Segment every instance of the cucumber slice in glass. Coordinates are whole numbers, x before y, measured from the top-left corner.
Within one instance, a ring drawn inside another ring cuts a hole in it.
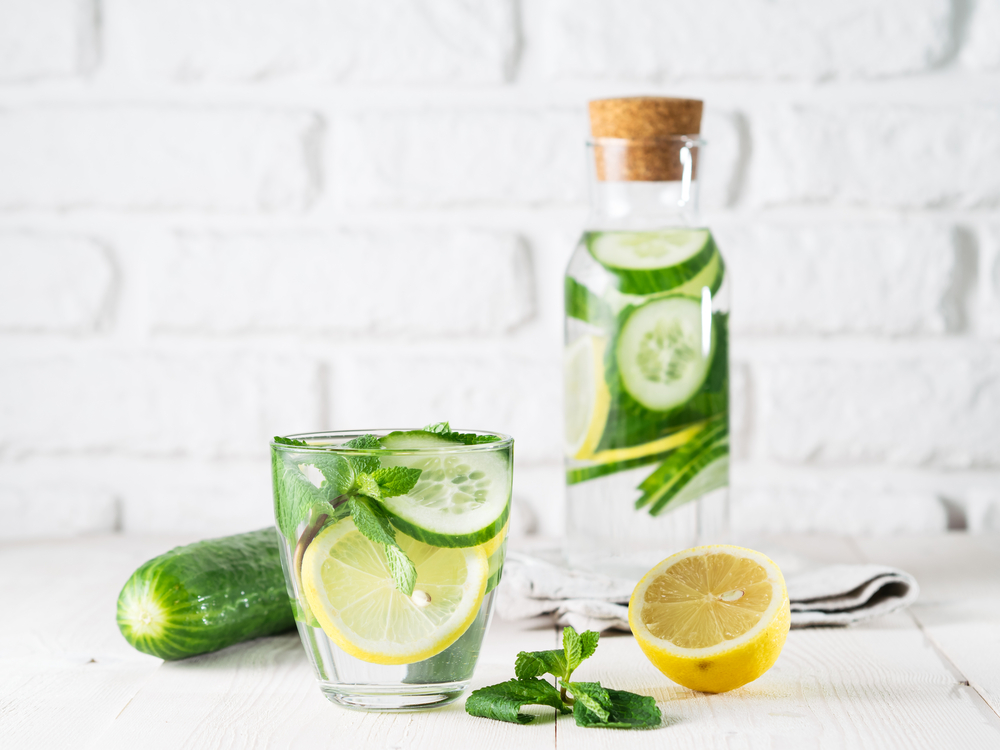
[[[393,525],[406,534],[427,544],[440,547],[466,547],[479,545],[495,537],[503,528],[509,515],[510,477],[506,456],[496,451],[450,452],[414,456],[387,456],[382,458],[382,466],[405,466],[422,470],[418,482],[408,494],[384,499],[383,504],[391,515]],[[444,441],[446,446],[455,447],[454,443]]]
[[[383,448],[391,450],[421,450],[452,447],[463,444],[461,442],[444,437],[438,434],[422,430],[413,430],[411,431],[397,431],[389,433],[379,440]]]
[[[585,241],[592,256],[618,279],[619,291],[628,294],[650,294],[674,288],[694,277],[708,264],[716,251],[710,232],[705,229],[670,229],[666,230],[639,232],[619,231],[586,233]]]
[[[700,300],[679,296],[672,296],[651,301],[635,309],[624,322],[616,347],[616,360],[624,389],[642,406],[653,411],[668,411],[684,404],[701,388],[709,371],[716,339],[715,328],[711,331],[709,352],[703,352],[702,309]]]

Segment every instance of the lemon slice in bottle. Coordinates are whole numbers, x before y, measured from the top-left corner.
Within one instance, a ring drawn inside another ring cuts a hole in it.
[[[674,682],[694,690],[716,693],[732,690],[758,678],[775,663],[785,642],[790,622],[789,603],[783,577],[777,566],[762,553],[723,544],[689,549],[665,559],[648,572],[634,589],[629,606],[629,623],[639,645],[653,664]]]
[[[600,440],[607,418],[610,405],[610,394],[604,379],[604,355],[607,339],[584,334],[566,347],[564,361],[565,429],[566,455],[572,458],[585,459],[592,457]]]
[[[350,655],[367,662],[386,665],[418,662],[438,654],[457,640],[473,622],[483,601],[489,570],[488,558],[482,547],[444,548],[430,546],[397,532],[396,541],[415,565],[417,576],[413,596],[407,596],[395,588],[382,547],[363,536],[349,518],[324,529],[308,547],[303,557],[302,568],[303,594],[323,630],[336,645]]]

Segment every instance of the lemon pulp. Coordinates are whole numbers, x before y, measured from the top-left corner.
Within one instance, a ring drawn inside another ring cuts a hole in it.
[[[777,566],[762,554],[737,547],[717,545],[691,549],[666,559],[649,571],[636,587],[629,605],[629,622],[640,646],[656,667],[677,683],[693,689],[708,692],[723,692],[753,681],[772,666],[780,653],[789,629],[789,605],[783,578]]]
[[[466,631],[475,618],[483,601],[488,574],[488,557],[481,546],[466,548],[442,548],[428,545],[397,532],[397,542],[415,565],[417,576],[413,596],[407,596],[395,588],[382,547],[363,536],[349,518],[322,530],[307,549],[302,562],[302,582],[305,598],[327,636],[345,652],[364,661],[380,664],[405,664],[425,660],[446,649]]]

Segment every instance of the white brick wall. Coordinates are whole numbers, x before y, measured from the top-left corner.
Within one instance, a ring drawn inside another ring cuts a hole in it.
[[[209,211],[265,211],[300,210],[309,204],[318,177],[308,160],[319,129],[318,119],[308,114],[243,108],[134,106],[122,107],[51,106],[0,110],[0,207],[11,209],[38,208],[101,208],[153,210],[190,209]]]
[[[28,81],[52,77],[68,77],[85,73],[89,68],[94,52],[94,6],[91,0],[3,0],[0,4],[0,81]]]
[[[585,216],[585,104],[589,98],[646,93],[706,99],[703,204],[733,273],[734,525],[743,532],[822,529],[853,533],[1000,528],[1000,73],[1000,5],[994,0],[709,0],[696,4],[677,0],[428,0],[363,3],[344,0],[0,0],[0,538],[53,536],[115,529],[223,534],[263,525],[271,515],[265,443],[271,434],[317,429],[416,424],[437,420],[507,431],[516,436],[517,529],[558,535],[565,516],[561,469],[561,273]]]
[[[98,243],[88,239],[18,233],[0,233],[0,309],[0,330],[11,332],[55,333],[94,332],[109,318],[115,277],[115,270],[107,251]]]
[[[754,123],[754,163],[750,188],[751,200],[758,204],[771,205],[825,202],[840,205],[914,209],[948,206],[978,208],[1000,206],[1000,175],[994,167],[1000,159],[1000,107],[994,104],[941,107],[867,105],[855,107],[783,107],[761,112]]]
[[[805,3],[794,0],[703,0],[695,4],[681,0],[645,0],[544,0],[545,11],[539,38],[548,73],[554,77],[643,79],[649,81],[684,78],[802,79],[811,80],[833,77],[872,77],[925,71],[941,60],[948,49],[951,8],[947,0],[844,0],[834,3]]]
[[[105,45],[109,70],[138,78],[256,80],[279,77],[375,83],[498,83],[506,80],[513,66],[517,34],[512,0],[383,0],[371,4],[346,0],[245,0],[236,3],[231,0],[105,0]]]
[[[432,231],[420,227],[383,232],[291,233],[226,236],[183,235],[153,262],[157,281],[151,300],[151,322],[155,331],[220,334],[289,332],[404,335],[415,337],[494,335],[509,332],[532,317],[533,305],[530,259],[523,243],[514,235],[460,230]],[[447,293],[427,293],[446,284]]]
[[[956,288],[964,278],[953,229],[945,225],[914,226],[895,224],[846,224],[842,222],[789,227],[756,222],[718,225],[715,232],[731,268],[734,280],[732,327],[737,334],[906,334],[939,333],[960,328],[964,316]]]

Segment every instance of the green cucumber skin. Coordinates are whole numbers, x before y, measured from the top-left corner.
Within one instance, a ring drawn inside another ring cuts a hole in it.
[[[606,302],[592,292],[585,286],[571,277],[567,276],[564,281],[565,289],[565,311],[567,316],[599,326],[608,326],[614,323],[615,317]]]
[[[242,641],[292,630],[295,625],[280,560],[278,533],[272,526],[257,531],[204,541],[177,548],[146,562],[135,571],[123,588],[118,599],[118,624],[123,635],[137,650],[168,660],[174,660],[218,650]],[[127,615],[131,603],[143,600],[157,602],[164,611],[163,631],[156,636],[135,634]]]
[[[684,426],[726,413],[728,409],[728,313],[714,312],[713,325],[716,331],[715,349],[709,371],[700,390],[684,404],[671,411],[657,412],[645,408],[631,397],[621,382],[614,356],[616,341],[610,342],[605,357],[605,376],[611,396],[611,404],[604,432],[595,451],[632,447],[659,439]],[[627,308],[622,314],[622,320],[631,312]]]
[[[390,513],[390,520],[393,526],[408,536],[431,546],[450,548],[461,548],[477,546],[491,539],[502,530],[509,517],[511,503],[509,498],[502,512],[492,524],[477,532],[469,534],[449,535],[434,533],[413,524],[400,517]]]
[[[656,269],[627,269],[606,265],[599,260],[593,250],[593,243],[602,232],[587,232],[584,236],[584,242],[593,259],[609,271],[619,291],[625,294],[642,295],[653,294],[679,286],[697,275],[709,262],[717,251],[714,239],[709,232],[705,246],[696,254],[687,260],[672,266]]]

